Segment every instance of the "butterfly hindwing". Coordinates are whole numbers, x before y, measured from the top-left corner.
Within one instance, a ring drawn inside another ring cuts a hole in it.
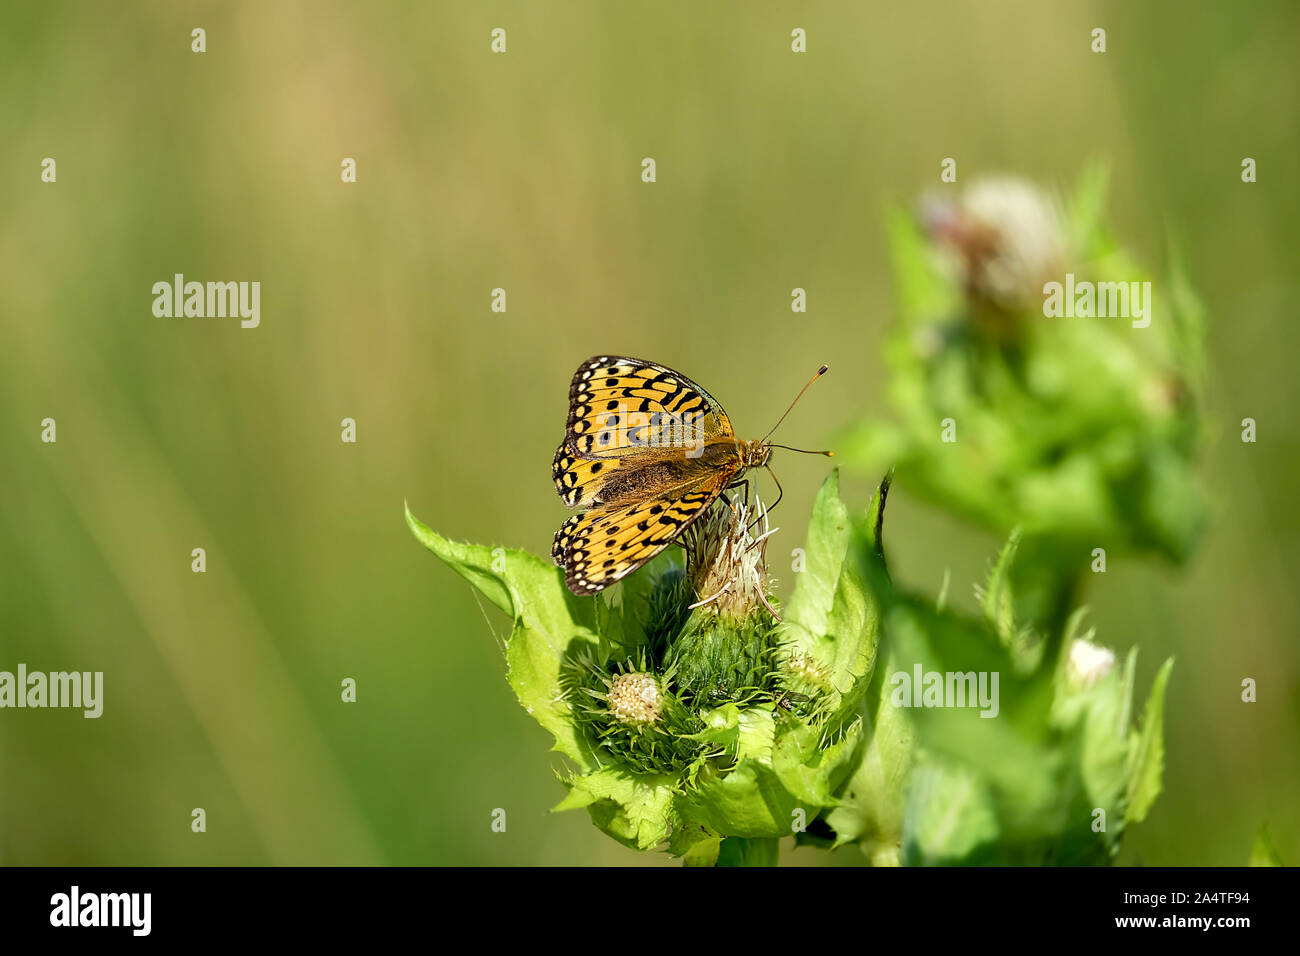
[[[661,365],[627,357],[597,356],[585,361],[576,371],[570,387],[570,404],[565,441],[574,457],[616,457],[627,451],[648,448],[680,448],[734,437],[732,426],[721,406],[701,387],[682,374]]]
[[[639,568],[669,545],[717,499],[728,483],[729,475],[714,475],[671,496],[642,501],[616,508],[599,508],[567,519],[554,537],[552,556],[565,569],[567,586],[576,594],[594,594]]]
[[[590,507],[600,502],[600,489],[612,473],[622,467],[623,463],[619,458],[591,459],[579,457],[566,441],[558,448],[553,461],[553,476],[557,492],[568,507]]]

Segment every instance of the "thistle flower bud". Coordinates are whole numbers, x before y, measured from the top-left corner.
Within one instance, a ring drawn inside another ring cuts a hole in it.
[[[832,684],[824,666],[811,655],[788,647],[781,656],[780,669],[786,685],[798,692],[811,695],[824,693],[832,689]]]
[[[1115,660],[1114,651],[1094,644],[1080,637],[1072,642],[1067,662],[1067,676],[1071,684],[1081,688],[1090,687],[1105,677],[1112,671]]]
[[[967,189],[957,201],[929,198],[922,203],[921,216],[924,229],[939,246],[951,253],[970,293],[1002,309],[1014,312],[1041,301],[1042,285],[1061,271],[1066,255],[1065,231],[1056,201],[1032,184],[1013,177],[983,179]]]

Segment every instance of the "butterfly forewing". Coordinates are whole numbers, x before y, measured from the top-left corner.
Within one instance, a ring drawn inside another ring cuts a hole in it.
[[[614,457],[629,449],[689,447],[701,441],[716,441],[735,437],[730,421],[720,406],[705,390],[680,373],[660,365],[626,357],[597,356],[580,365],[572,381],[565,441],[577,457]]]

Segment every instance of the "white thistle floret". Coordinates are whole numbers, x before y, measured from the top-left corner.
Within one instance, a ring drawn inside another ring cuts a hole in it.
[[[652,674],[633,672],[617,675],[610,683],[607,698],[609,710],[612,716],[623,723],[636,724],[651,724],[657,722],[661,713],[662,697],[658,682]]]
[[[1108,675],[1114,667],[1115,657],[1113,650],[1093,644],[1085,639],[1080,638],[1073,641],[1070,647],[1067,663],[1067,674],[1072,683],[1085,688],[1091,686]]]
[[[738,620],[743,619],[761,604],[777,617],[766,599],[770,584],[765,557],[766,540],[776,529],[770,528],[767,513],[761,502],[756,499],[753,510],[743,501],[718,501],[688,528],[682,538],[687,557],[687,572],[699,600],[691,607],[710,606],[720,614]]]

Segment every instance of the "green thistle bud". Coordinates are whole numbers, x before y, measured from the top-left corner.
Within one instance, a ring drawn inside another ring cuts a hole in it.
[[[824,693],[832,689],[830,679],[824,666],[811,655],[792,648],[785,648],[781,655],[779,667],[783,685],[792,691],[806,695],[814,695]]]

